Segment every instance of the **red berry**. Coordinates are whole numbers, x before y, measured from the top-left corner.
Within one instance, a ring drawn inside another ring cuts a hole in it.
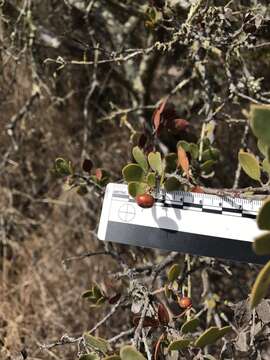
[[[136,197],[136,201],[139,206],[143,208],[151,208],[153,205],[155,201],[154,197],[152,195],[145,193],[146,194],[139,195]]]
[[[183,296],[184,297],[178,298],[178,303],[180,307],[184,309],[188,309],[188,308],[192,307],[192,302],[191,298]]]

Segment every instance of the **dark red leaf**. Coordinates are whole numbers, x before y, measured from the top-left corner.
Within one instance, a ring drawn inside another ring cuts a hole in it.
[[[193,187],[190,191],[196,193],[204,193],[204,192],[203,188],[199,186],[197,186]]]
[[[159,322],[163,325],[167,325],[169,323],[170,319],[169,313],[166,307],[161,303],[159,303],[158,308],[158,316]]]
[[[144,319],[143,323],[143,327],[153,327],[155,328],[159,326],[159,320],[157,319],[146,316]],[[138,326],[138,325],[140,321],[141,317],[139,314],[138,316],[134,316],[133,321],[134,326]]]
[[[187,120],[183,119],[174,119],[173,122],[173,126],[174,130],[178,132],[183,131],[185,131],[189,125],[189,122]]]
[[[117,294],[112,297],[108,299],[109,304],[113,305],[113,304],[117,303],[120,298],[121,298],[121,294],[119,293]]]
[[[138,142],[138,146],[141,148],[143,148],[145,145],[147,141],[147,136],[145,134],[141,134],[141,135]]]
[[[93,166],[93,164],[91,160],[89,159],[84,159],[82,166],[82,169],[86,172],[90,172]]]

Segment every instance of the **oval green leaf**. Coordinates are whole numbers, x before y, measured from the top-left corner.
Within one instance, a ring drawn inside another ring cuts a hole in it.
[[[181,269],[179,264],[173,264],[169,270],[167,276],[169,281],[172,282],[174,281],[179,277]]]
[[[251,308],[255,308],[261,301],[265,296],[270,285],[270,260],[262,269],[257,277],[252,289],[250,300]]]
[[[262,206],[259,211],[257,217],[257,221],[258,227],[262,230],[270,230],[270,199],[268,199]]]
[[[269,161],[265,158],[262,163],[262,165],[263,171],[264,171],[270,175],[270,165]]]
[[[122,347],[120,351],[120,356],[121,360],[146,360],[144,356],[138,351],[137,351],[135,347],[128,345],[123,347]]]
[[[99,337],[92,336],[92,335],[88,333],[84,333],[84,335],[83,335],[86,346],[91,349],[95,349],[101,352],[105,355],[108,350],[108,344],[106,340]]]
[[[176,153],[170,153],[165,156],[165,172],[167,173],[171,173],[175,171],[177,167],[177,164],[178,158]]]
[[[208,174],[209,173],[213,170],[213,167],[216,162],[215,160],[209,160],[205,161],[203,164],[202,163],[200,167],[202,171]]]
[[[121,360],[120,356],[116,355],[113,355],[103,358],[103,360]]]
[[[122,170],[123,177],[126,182],[129,182],[134,181],[139,182],[143,180],[144,178],[144,172],[142,168],[137,164],[127,164]]]
[[[149,171],[148,170],[148,164],[147,159],[142,150],[137,146],[132,149],[132,153],[135,160],[141,167],[144,171],[145,172]]]
[[[175,177],[171,177],[167,178],[164,184],[165,190],[169,192],[172,191],[176,191],[180,189],[181,188],[181,184],[177,178]]]
[[[197,144],[191,143],[189,145],[189,151],[191,155],[191,156],[193,159],[197,159],[199,155],[199,146]]]
[[[148,191],[149,185],[143,182],[129,182],[128,187],[128,191],[130,195],[131,196],[135,198],[137,196],[143,194]]]
[[[238,159],[241,166],[246,174],[253,179],[259,181],[260,179],[261,174],[259,162],[258,161],[253,154],[247,152],[241,151],[240,151],[238,155]]]
[[[217,327],[211,327],[201,334],[197,340],[195,341],[194,346],[197,347],[202,348],[208,345],[210,345],[214,343],[225,335],[232,330],[231,326],[226,326],[220,329]]]
[[[156,183],[156,178],[155,173],[151,172],[149,173],[148,174],[146,180],[147,184],[151,187],[155,187]]]
[[[196,330],[199,325],[199,319],[197,318],[193,318],[195,319],[191,319],[187,321],[182,325],[181,329],[182,333],[192,333]]]
[[[162,174],[163,170],[163,166],[161,156],[162,155],[158,152],[150,152],[148,155],[148,160],[149,164],[153,171],[157,172],[160,176]]]
[[[254,252],[258,255],[265,255],[270,254],[270,232],[268,232],[266,233],[261,235],[255,238],[254,242],[253,243],[253,248]]]
[[[251,108],[251,122],[250,120],[251,127],[256,137],[262,141],[263,143],[268,144],[270,145],[270,106],[268,105],[252,105]]]
[[[258,139],[257,146],[260,152],[265,156],[267,156],[268,149],[268,145],[264,143],[261,139]]]
[[[186,348],[190,345],[191,341],[190,339],[178,339],[180,340],[175,340],[170,343],[168,349],[168,351],[178,351],[182,350]]]

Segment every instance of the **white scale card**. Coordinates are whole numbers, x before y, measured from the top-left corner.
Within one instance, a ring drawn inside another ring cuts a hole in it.
[[[269,256],[257,256],[252,249],[252,243],[255,237],[261,233],[256,224],[256,215],[262,204],[262,201],[228,197],[221,197],[213,195],[178,191],[169,193],[161,192],[156,195],[156,201],[153,207],[149,209],[144,209],[138,206],[133,198],[128,195],[127,185],[111,183],[107,185],[103,205],[98,232],[98,239],[136,246],[161,249],[203,256],[214,257],[254,263],[264,263],[269,260]]]

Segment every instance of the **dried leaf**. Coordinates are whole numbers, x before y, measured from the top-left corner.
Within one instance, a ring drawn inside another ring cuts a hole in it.
[[[178,166],[181,167],[187,176],[188,178],[189,176],[189,160],[187,156],[186,151],[181,147],[183,146],[179,146],[178,149]]]
[[[158,308],[158,316],[159,322],[163,325],[167,325],[169,323],[170,319],[169,313],[167,309],[164,305],[165,304],[159,303]]]
[[[203,188],[199,186],[197,186],[193,187],[190,191],[196,193],[204,193],[204,192]]]
[[[161,115],[164,110],[165,106],[167,102],[168,98],[167,98],[163,101],[162,101],[154,112],[153,115],[152,120],[154,127],[155,131],[157,132],[159,128],[161,119]]]
[[[145,316],[145,317],[143,321],[143,327],[150,327],[155,328],[159,326],[159,320],[148,316]],[[138,326],[139,323],[141,318],[141,315],[138,315],[133,317],[133,322],[134,326]]]

